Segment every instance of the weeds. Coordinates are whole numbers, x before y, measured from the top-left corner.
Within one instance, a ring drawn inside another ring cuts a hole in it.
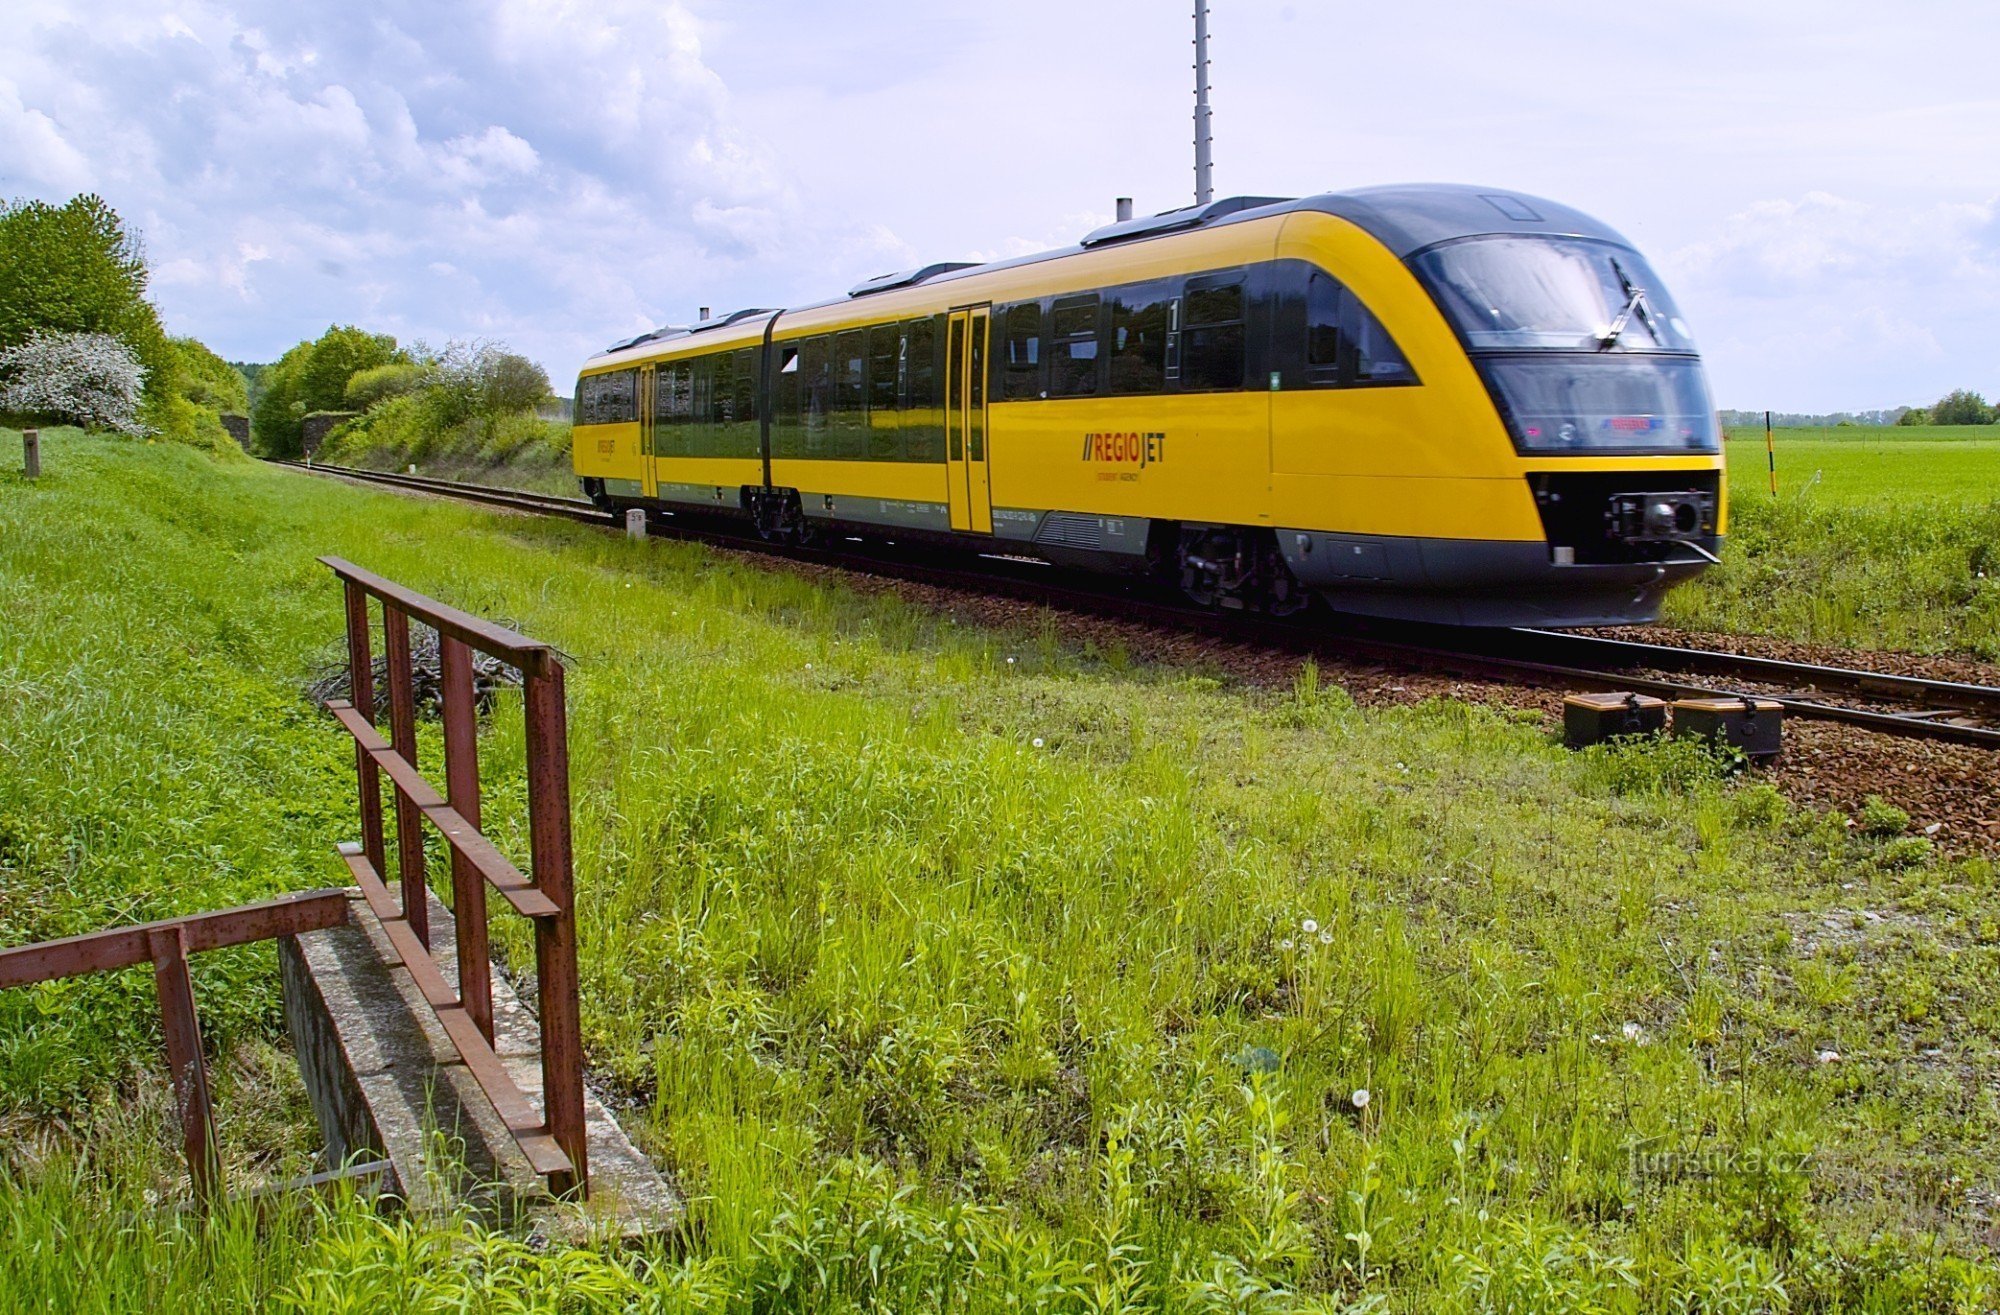
[[[1574,1309],[1774,1308],[1948,1308],[1989,1281],[1976,1199],[1990,1184],[1990,1131],[1976,1099],[1907,1059],[1928,1047],[1977,1056],[2000,1042],[2000,908],[1991,868],[1806,814],[1687,743],[1566,754],[1536,723],[1449,702],[1363,711],[1313,669],[1274,689],[1071,647],[1049,619],[999,630],[710,552],[387,496],[164,448],[65,442],[39,486],[0,482],[0,928],[8,943],[340,881],[330,844],[353,833],[352,752],[297,691],[341,626],[336,590],[312,557],[329,551],[553,642],[568,654],[586,1038],[593,1067],[690,1199],[690,1227],[673,1252],[532,1251],[458,1221],[374,1220],[356,1206],[290,1216],[270,1243],[212,1254],[164,1225],[128,1235],[119,1210],[149,1181],[106,1159],[77,1174],[20,1165],[0,1197],[0,1278],[59,1306],[174,1306],[181,1275],[212,1267],[223,1307],[330,1301],[335,1273],[377,1308],[572,1308],[729,1310]],[[47,993],[0,992],[0,1100],[11,1119],[62,1118],[87,1147],[104,1099],[156,1064],[150,984],[111,975]],[[268,961],[205,954],[195,964],[210,1042],[228,1051],[279,1026]],[[518,693],[502,689],[481,743],[488,826],[505,849],[525,854]],[[1634,1173],[1637,1141],[1741,1157],[1803,1135],[1815,1168],[1791,1180]],[[109,1257],[80,1278],[49,1260],[59,1236]],[[527,962],[521,928],[498,923],[500,953]],[[392,1256],[416,1262],[424,1287],[382,1268]]]

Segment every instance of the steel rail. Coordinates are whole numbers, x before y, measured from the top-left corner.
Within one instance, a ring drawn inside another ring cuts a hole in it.
[[[1198,608],[1149,596],[1117,577],[1083,577],[1025,559],[967,554],[979,567],[942,566],[866,550],[770,543],[751,536],[648,518],[651,534],[943,587],[1002,594],[1070,610],[1127,619],[1345,661],[1367,661],[1444,675],[1552,688],[1644,692],[1667,698],[1736,697],[1746,691],[1634,672],[1631,668],[1728,676],[1779,688],[1779,692],[1757,691],[1757,697],[1777,702],[1792,716],[1846,724],[1881,733],[2000,750],[2000,726],[1941,719],[1939,711],[2000,718],[2000,688],[1737,654],[1524,628],[1444,637],[1426,628],[1422,640],[1351,635],[1300,622]],[[581,499],[355,468],[280,462],[312,472],[609,526],[619,519]],[[1846,706],[1814,696],[1829,693],[1923,705],[1917,712]],[[1611,661],[1611,668],[1583,663]]]
[[[1694,671],[1795,685],[1827,693],[1840,693],[1860,697],[1897,699],[2000,718],[2000,687],[1819,664],[1802,663],[1723,651],[1525,628],[1507,633],[1554,650],[1570,648],[1589,661],[1610,661],[1673,671]]]

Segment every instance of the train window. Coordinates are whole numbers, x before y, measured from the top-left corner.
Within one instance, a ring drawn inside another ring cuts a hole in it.
[[[638,420],[637,393],[637,370],[632,368],[584,378],[580,387],[583,406],[582,424],[628,423]]]
[[[1343,367],[1349,382],[1357,384],[1410,384],[1416,382],[1416,377],[1402,354],[1381,323],[1350,290],[1343,296],[1341,334],[1349,356]]]
[[[1407,384],[1417,382],[1414,373],[1382,324],[1351,291],[1326,274],[1313,273],[1308,288],[1306,348],[1309,377],[1317,383],[1342,385]]]
[[[1327,275],[1315,273],[1310,276],[1307,303],[1307,362],[1310,367],[1321,368],[1337,367],[1340,361],[1339,346],[1340,305],[1344,288]]]
[[[1167,285],[1159,283],[1127,286],[1106,294],[1111,308],[1108,391],[1118,394],[1156,393],[1163,390],[1165,354],[1171,298]]]
[[[1089,395],[1098,392],[1098,296],[1057,299],[1052,308],[1049,355],[1050,373],[1048,394],[1052,397]]]
[[[735,354],[735,414],[739,422],[755,421],[758,415],[757,402],[758,394],[757,353],[750,349],[742,349]]]
[[[1233,323],[1243,320],[1243,287],[1240,281],[1220,286],[1208,287],[1191,287],[1187,295],[1186,312],[1186,325],[1191,328],[1207,325]]]
[[[777,346],[777,368],[772,377],[772,456],[777,457],[794,457],[799,455],[798,437],[800,421],[800,357],[798,343],[785,343]]]
[[[804,339],[801,344],[799,371],[803,403],[802,445],[799,450],[800,456],[816,457],[824,454],[829,411],[833,401],[833,386],[829,360],[830,339],[822,335]]]
[[[863,456],[866,404],[866,334],[858,329],[835,334],[833,342],[834,399],[831,428],[836,436],[834,448],[828,455],[846,458]]]
[[[1004,340],[1001,355],[1001,400],[1033,399],[1042,396],[1040,344],[1042,310],[1038,301],[1008,307],[1004,313]]]
[[[1186,297],[1186,328],[1183,336],[1180,383],[1185,390],[1241,389],[1244,385],[1245,353],[1244,294],[1240,276],[1230,283],[1203,285],[1202,281],[1192,281]]]
[[[910,321],[905,327],[907,388],[905,406],[915,414],[907,418],[904,455],[906,460],[938,462],[944,460],[943,421],[937,387],[938,370],[939,328],[944,316]]]
[[[867,383],[868,409],[872,412],[897,410],[902,370],[902,326],[898,324],[874,325],[867,333]]]
[[[707,358],[711,383],[710,388],[710,406],[708,421],[718,427],[732,425],[735,419],[735,359],[732,354],[724,353]]]

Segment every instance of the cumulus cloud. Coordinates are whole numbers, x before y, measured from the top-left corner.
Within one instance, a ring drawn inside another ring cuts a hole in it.
[[[1675,261],[1699,278],[1726,283],[1745,294],[1787,296],[1825,286],[1829,282],[1973,279],[1990,283],[2000,272],[1992,240],[1995,205],[1962,203],[1912,207],[1869,204],[1817,191],[1796,200],[1763,200],[1724,221],[1716,233],[1675,253]]]
[[[1987,347],[1992,307],[2000,302],[2000,202],[1867,203],[1817,190],[1798,197],[1760,200],[1721,220],[1708,234],[1669,253],[1662,261],[1683,301],[1701,308],[1698,321],[1723,405],[1816,410],[1926,402],[1960,385],[1993,391],[1998,384]],[[1786,380],[1781,396],[1766,402],[1773,379]]]
[[[721,307],[754,266],[757,282],[784,284],[817,265],[868,264],[902,251],[892,233],[822,224],[800,240],[797,202],[763,147],[733,123],[728,88],[704,61],[698,24],[679,4],[460,0],[411,7],[368,0],[345,7],[193,0],[165,18],[140,2],[94,6],[87,23],[58,7],[31,7],[13,33],[0,91],[0,192],[60,198],[75,190],[97,189],[144,231],[169,322],[237,355],[263,359],[334,321],[354,320],[411,337],[498,336],[542,357],[559,375],[599,344],[712,303]]]

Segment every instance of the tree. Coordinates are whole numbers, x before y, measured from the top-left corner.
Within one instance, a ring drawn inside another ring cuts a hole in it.
[[[59,206],[40,201],[20,201],[0,207],[0,348],[24,345],[41,334],[104,335],[119,340],[143,367],[143,392],[135,421],[141,428],[175,440],[231,451],[218,412],[242,407],[242,379],[194,339],[169,339],[146,295],[148,276],[142,242],[109,205],[96,195],[84,193]]]
[[[1931,423],[1939,425],[1976,425],[1994,423],[1995,412],[1978,392],[1961,389],[1950,393],[1931,408]]]
[[[260,374],[260,394],[252,410],[252,427],[261,448],[272,455],[296,455],[301,449],[301,421],[310,412],[344,409],[348,383],[356,374],[384,365],[409,361],[392,336],[371,334],[352,326],[332,326],[316,340],[297,344]]]
[[[133,434],[145,432],[137,416],[147,372],[133,351],[118,338],[109,334],[36,330],[24,342],[0,349],[0,373],[8,380],[0,389],[0,411]]]
[[[1915,427],[1928,425],[1932,423],[1930,408],[1920,407],[1913,407],[1904,410],[1895,423],[1899,426]]]
[[[147,274],[141,242],[99,196],[81,194],[60,207],[39,201],[15,202],[0,209],[0,347],[23,343],[38,330],[111,334],[136,347],[138,338],[159,337],[157,315],[146,300]]]
[[[169,338],[178,367],[179,389],[193,404],[221,414],[247,414],[247,382],[242,373],[198,340],[190,337]]]
[[[551,394],[550,379],[540,365],[523,356],[495,348],[482,354],[480,362],[481,411],[488,416],[510,415],[530,410]]]

